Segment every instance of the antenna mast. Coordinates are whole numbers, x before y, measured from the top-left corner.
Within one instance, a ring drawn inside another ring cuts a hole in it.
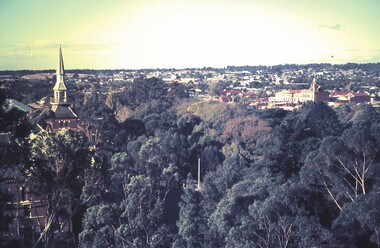
[[[197,191],[200,191],[201,189],[201,187],[200,182],[201,184],[200,179],[200,166],[201,166],[200,162],[200,158],[198,158],[198,180],[197,187]]]

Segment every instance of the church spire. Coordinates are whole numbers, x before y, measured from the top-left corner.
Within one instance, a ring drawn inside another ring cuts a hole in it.
[[[64,80],[64,66],[61,46],[59,46],[58,60],[58,64],[56,74],[56,82],[54,88],[53,87],[54,93],[54,99],[51,109],[54,114],[52,118],[48,121],[50,129],[55,132],[60,130],[63,128],[68,128],[76,130],[78,129],[78,121],[77,116],[71,107],[67,100],[67,88]]]
[[[59,55],[58,62],[57,75],[64,75],[64,66],[62,53],[61,44],[59,47]]]
[[[54,104],[66,104],[67,102],[67,88],[64,81],[64,66],[62,52],[61,46],[60,44],[59,48],[58,65],[56,73],[56,82],[54,88],[53,87],[54,93]]]

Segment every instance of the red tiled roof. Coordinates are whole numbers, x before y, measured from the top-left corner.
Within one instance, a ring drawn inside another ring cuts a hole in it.
[[[357,92],[355,93],[350,93],[354,96],[368,96],[370,95],[364,92]]]
[[[342,91],[332,91],[334,92],[330,92],[330,96],[345,96],[349,95],[356,96],[370,96],[367,93],[363,92],[358,92]]]
[[[227,90],[221,93],[224,95],[236,95],[242,92],[241,90]]]
[[[232,100],[232,98],[228,96],[221,96],[220,99],[224,102],[228,102]]]
[[[255,95],[258,93],[255,91],[248,91],[243,93],[245,95]]]
[[[289,90],[289,92],[295,94],[295,93],[299,93],[303,90],[296,89],[293,89]]]
[[[346,91],[332,91],[331,93],[330,91],[330,96],[333,96],[346,95],[352,92]]]

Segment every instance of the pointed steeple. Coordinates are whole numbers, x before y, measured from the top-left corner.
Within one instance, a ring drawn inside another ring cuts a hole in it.
[[[62,52],[61,46],[60,44],[59,48],[58,65],[56,73],[56,82],[54,88],[53,87],[54,93],[54,104],[63,104],[67,103],[67,88],[64,81],[64,66]]]
[[[51,109],[54,114],[54,116],[48,121],[50,129],[54,132],[61,130],[63,128],[68,128],[76,130],[78,129],[78,121],[76,113],[72,109],[67,101],[67,89],[66,85],[64,81],[64,66],[61,46],[59,46],[58,65],[56,73],[56,82],[54,88],[53,87],[54,93],[54,99]]]
[[[58,67],[57,68],[57,75],[64,75],[64,66],[62,53],[61,44],[59,47]]]

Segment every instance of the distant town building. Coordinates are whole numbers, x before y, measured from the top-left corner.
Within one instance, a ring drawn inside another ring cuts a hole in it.
[[[330,100],[328,101],[336,103],[334,104],[337,105],[338,105],[346,103],[359,103],[370,102],[371,100],[371,98],[369,94],[364,92],[359,92],[339,91],[335,91],[330,93]]]
[[[330,93],[326,91],[320,91],[315,79],[316,78],[314,78],[311,85],[309,89],[299,90],[286,90],[276,93],[274,97],[269,97],[269,104],[273,106],[290,105],[295,105],[304,103],[309,102],[321,102],[326,101],[326,103],[329,99],[329,95]]]
[[[48,127],[54,132],[61,130],[63,128],[68,128],[76,130],[78,129],[78,117],[70,106],[67,95],[67,87],[65,83],[64,74],[65,76],[63,59],[61,45],[59,48],[58,66],[56,74],[56,82],[54,88],[53,87],[54,93],[54,99],[51,109],[54,113],[54,117],[48,120]]]
[[[122,70],[121,72],[113,74],[113,80],[116,82],[121,82],[126,80],[126,75]]]

